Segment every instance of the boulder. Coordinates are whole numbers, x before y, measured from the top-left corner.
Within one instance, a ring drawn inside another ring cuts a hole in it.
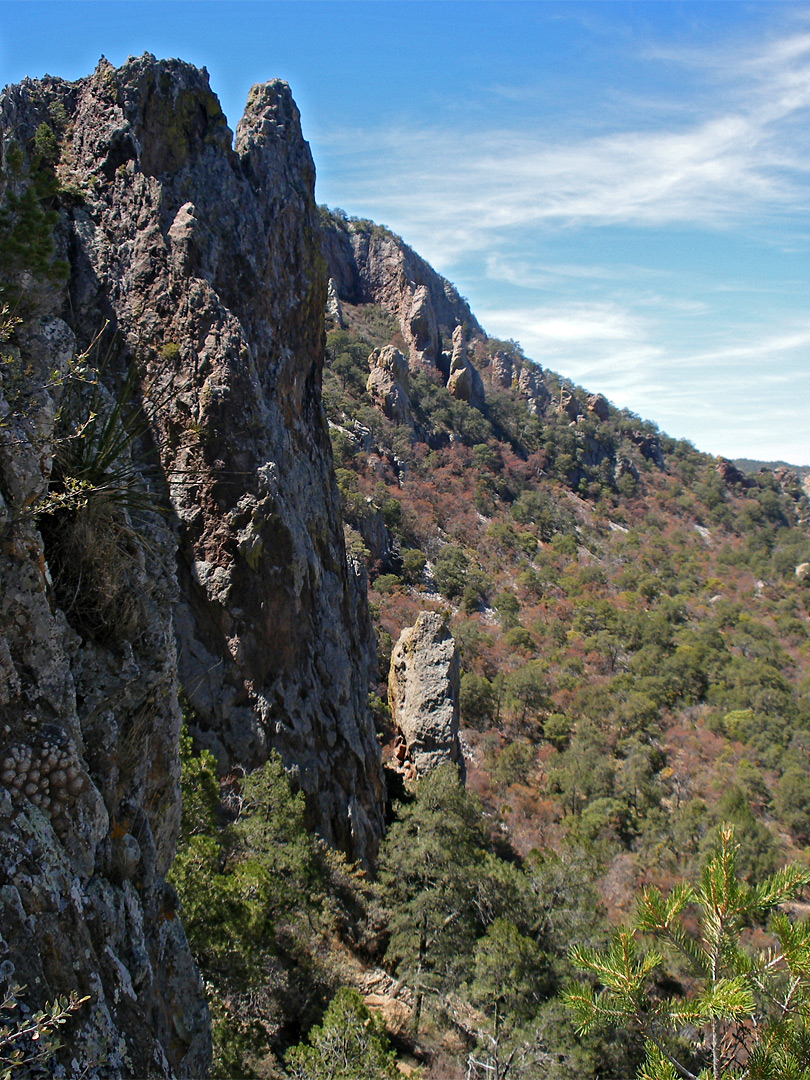
[[[541,415],[550,399],[550,395],[543,379],[541,369],[534,365],[526,365],[521,368],[518,378],[518,390],[526,400],[529,412],[534,415]]]
[[[413,627],[404,629],[392,653],[388,697],[394,723],[406,746],[401,762],[406,769],[408,761],[419,776],[447,762],[455,762],[463,772],[463,761],[459,741],[459,689],[460,669],[458,652],[444,617],[437,612],[422,612]]]
[[[665,463],[658,435],[652,433],[641,431],[633,431],[629,437],[632,443],[638,447],[645,458],[653,462],[659,469],[665,469]]]
[[[581,414],[581,410],[579,402],[570,390],[563,386],[560,390],[560,396],[557,405],[557,409],[561,414],[565,413],[572,422],[576,422]]]
[[[751,478],[747,476],[730,461],[722,456],[717,458],[716,470],[726,485],[730,486],[741,485],[744,487],[752,486],[754,482]]]
[[[499,386],[505,388],[511,387],[513,376],[513,362],[506,352],[498,351],[493,358],[489,369],[490,381],[493,386]]]
[[[588,396],[587,403],[588,412],[596,417],[601,421],[607,421],[609,417],[609,408],[607,400],[602,394],[593,394]]]

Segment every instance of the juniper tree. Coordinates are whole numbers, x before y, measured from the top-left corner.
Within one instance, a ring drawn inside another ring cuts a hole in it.
[[[369,1011],[358,991],[344,987],[338,991],[325,1013],[322,1024],[311,1029],[307,1042],[292,1048],[287,1055],[288,1072],[292,1080],[374,1080],[395,1080],[402,1075],[397,1066],[394,1052],[390,1049],[383,1020]]]
[[[389,956],[414,991],[416,1002],[414,1026],[418,1031],[423,994],[440,990],[461,956],[468,955],[476,936],[475,890],[477,870],[484,852],[486,837],[480,805],[460,784],[455,766],[442,766],[420,781],[414,802],[399,807],[399,820],[391,827],[380,855],[380,878],[386,890],[391,913]]]

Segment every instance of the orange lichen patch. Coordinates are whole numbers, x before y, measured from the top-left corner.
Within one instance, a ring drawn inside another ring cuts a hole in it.
[[[111,825],[110,834],[113,840],[119,840],[126,836],[129,830],[127,825],[117,819],[114,818]]]

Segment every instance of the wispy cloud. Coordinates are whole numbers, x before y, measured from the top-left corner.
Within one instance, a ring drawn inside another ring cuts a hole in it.
[[[690,93],[669,102],[664,93],[634,98],[623,127],[620,109],[611,107],[600,132],[576,115],[567,128],[545,115],[533,127],[509,125],[506,99],[528,100],[531,88],[494,87],[502,107],[497,124],[482,125],[479,110],[467,128],[456,111],[452,128],[410,120],[383,130],[324,132],[316,152],[333,201],[388,223],[467,292],[477,294],[476,315],[490,334],[519,339],[530,356],[591,389],[716,453],[807,460],[806,419],[810,390],[810,321],[799,314],[806,306],[806,277],[794,255],[779,278],[756,266],[758,243],[781,255],[807,247],[810,173],[810,20],[796,17],[793,32],[769,41],[736,40],[725,49],[660,50],[661,59],[684,72]],[[697,236],[739,238],[740,263],[735,265],[727,249],[716,270],[688,253],[689,243]],[[639,237],[678,237],[671,269],[641,267],[645,248]],[[628,237],[626,245],[598,242],[603,236]],[[617,263],[609,256],[619,250],[628,254]]]
[[[523,288],[533,289],[546,288],[550,282],[569,281],[592,281],[601,283],[608,282],[635,281],[642,275],[648,277],[665,276],[667,272],[630,264],[613,263],[599,264],[547,262],[532,260],[494,251],[486,257],[486,271],[488,278],[505,282]]]
[[[726,328],[726,340],[704,349],[687,348],[672,341],[662,345],[659,322],[614,302],[484,310],[479,315],[496,336],[517,336],[527,352],[543,366],[562,373],[589,390],[599,390],[616,404],[657,420],[664,431],[696,440],[704,449],[728,455],[774,457],[774,424],[780,428],[778,456],[801,464],[807,460],[806,415],[810,394],[810,318],[778,331],[766,326],[739,326]]]
[[[618,224],[660,227],[681,224],[720,228],[749,219],[773,220],[807,205],[810,174],[810,136],[806,122],[810,101],[810,34],[800,33],[764,47],[735,70],[733,84],[703,104],[702,114],[686,117],[678,110],[668,117],[653,108],[650,126],[591,138],[542,129],[534,131],[494,129],[469,132],[408,124],[382,131],[333,131],[319,138],[321,159],[340,158],[346,191],[379,216],[392,218],[420,241],[425,236],[450,257],[490,247],[498,235],[531,228]]]

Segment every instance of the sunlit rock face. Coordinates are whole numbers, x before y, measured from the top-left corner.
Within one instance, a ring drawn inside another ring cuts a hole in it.
[[[442,615],[435,612],[421,612],[414,626],[404,629],[392,652],[388,695],[394,724],[400,735],[399,745],[403,746],[402,763],[410,766],[414,776],[420,776],[446,762],[455,762],[463,772],[464,768],[459,741],[459,657],[454,640]]]
[[[428,369],[440,372],[446,382],[450,374],[451,353],[445,349],[452,344],[455,327],[463,327],[468,338],[484,342],[485,335],[466,302],[453,286],[396,235],[370,222],[346,220],[337,213],[326,218],[323,223],[324,252],[338,297],[351,304],[376,303],[397,320],[402,337],[407,347],[412,370]],[[478,379],[475,392],[483,403],[483,386]]]

